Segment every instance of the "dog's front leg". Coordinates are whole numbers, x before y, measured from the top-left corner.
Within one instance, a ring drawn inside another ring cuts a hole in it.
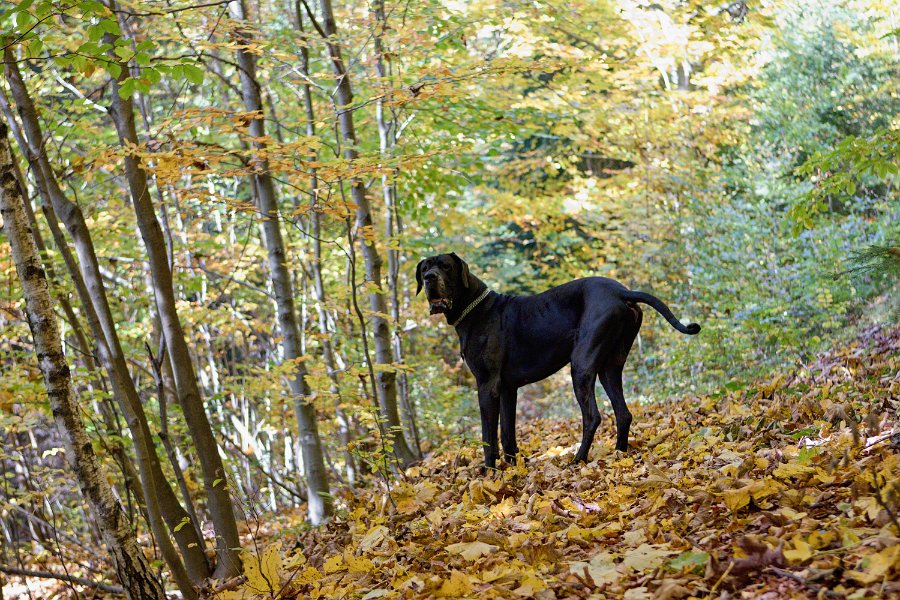
[[[502,389],[500,397],[500,435],[505,461],[510,464],[515,464],[516,458],[518,451],[515,432],[517,393],[517,389]]]
[[[485,458],[485,467],[491,469],[496,468],[496,463],[499,456],[498,437],[498,425],[500,409],[500,394],[497,386],[493,382],[489,384],[479,385],[478,391],[482,428],[482,436]]]

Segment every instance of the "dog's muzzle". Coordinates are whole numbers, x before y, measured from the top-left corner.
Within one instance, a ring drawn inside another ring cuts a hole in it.
[[[452,299],[446,298],[434,298],[429,300],[430,310],[430,314],[437,314],[444,313],[448,311],[452,308]]]
[[[438,314],[448,312],[452,307],[452,300],[446,286],[439,278],[435,278],[431,281],[427,281],[425,286],[430,308],[430,314]]]

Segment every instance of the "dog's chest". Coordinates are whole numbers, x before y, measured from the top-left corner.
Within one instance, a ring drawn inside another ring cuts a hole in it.
[[[467,366],[473,373],[477,379],[481,379],[489,374],[499,372],[504,359],[503,345],[496,335],[490,335],[485,331],[468,332],[460,335],[460,354]]]

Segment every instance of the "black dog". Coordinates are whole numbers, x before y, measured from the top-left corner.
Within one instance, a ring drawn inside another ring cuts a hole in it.
[[[544,379],[570,363],[575,394],[582,413],[584,437],[574,460],[586,462],[595,432],[601,420],[595,397],[594,381],[598,377],[611,401],[616,420],[617,438],[616,449],[626,451],[632,416],[625,403],[622,385],[622,371],[642,321],[642,312],[636,303],[643,303],[655,308],[678,332],[693,335],[701,331],[698,324],[682,325],[663,302],[650,294],[630,291],[621,284],[608,278],[594,277],[575,280],[534,296],[509,296],[490,291],[484,282],[471,274],[466,263],[452,252],[424,259],[416,267],[417,295],[424,285],[432,314],[443,313],[448,323],[456,327],[464,360],[477,380],[486,467],[494,468],[499,455],[497,436],[498,420],[505,460],[513,462],[518,451],[515,436],[515,413],[518,387]]]

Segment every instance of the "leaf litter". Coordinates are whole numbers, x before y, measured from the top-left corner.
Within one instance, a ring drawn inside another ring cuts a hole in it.
[[[218,598],[589,598],[670,599],[693,598],[880,598],[900,595],[900,533],[897,516],[900,505],[900,421],[900,327],[868,330],[861,338],[806,365],[743,389],[736,384],[717,394],[633,408],[632,446],[627,454],[614,451],[611,416],[598,432],[588,465],[570,464],[580,434],[580,422],[541,420],[520,424],[521,449],[530,459],[482,476],[480,449],[473,444],[459,445],[433,454],[386,490],[354,490],[339,497],[345,510],[327,526],[262,544],[263,550],[245,555],[248,566],[241,586],[218,594]]]

